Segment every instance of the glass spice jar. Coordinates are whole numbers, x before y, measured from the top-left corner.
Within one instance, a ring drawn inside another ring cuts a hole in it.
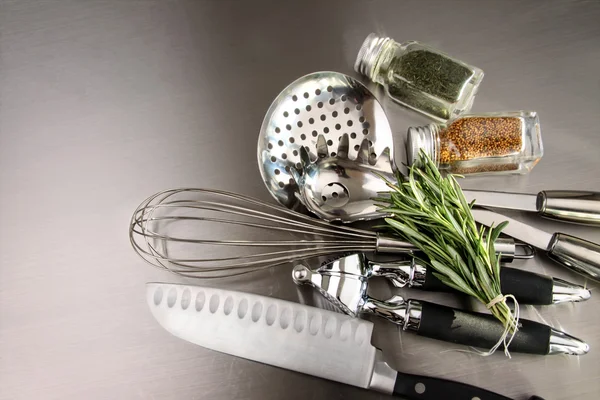
[[[359,51],[354,67],[357,72],[366,76],[373,82],[383,85],[387,93],[394,101],[420,112],[434,119],[442,122],[469,111],[472,105],[477,89],[484,75],[483,71],[478,68],[468,65],[437,50],[415,41],[398,43],[388,37],[379,37],[372,33],[365,40]]]
[[[524,174],[529,172],[543,156],[543,148],[540,130],[539,118],[536,112],[516,111],[518,112],[491,113],[461,116],[445,124],[430,124],[426,126],[409,128],[407,139],[407,158],[410,166],[418,161],[419,150],[423,149],[440,169],[449,173],[464,175],[477,174]]]

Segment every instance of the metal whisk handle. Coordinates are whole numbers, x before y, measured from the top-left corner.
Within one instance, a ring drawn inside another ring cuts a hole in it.
[[[418,250],[415,246],[408,242],[380,235],[377,235],[376,252],[389,253],[412,253]]]

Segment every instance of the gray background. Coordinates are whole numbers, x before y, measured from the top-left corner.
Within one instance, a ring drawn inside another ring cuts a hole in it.
[[[530,192],[546,189],[600,189],[599,136],[600,7],[598,1],[305,1],[301,2],[165,1],[2,1],[0,21],[0,397],[10,399],[128,399],[233,398],[270,399],[381,398],[385,396],[211,352],[172,337],[154,322],[144,302],[144,282],[155,280],[180,281],[177,277],[149,268],[129,249],[127,223],[135,207],[148,195],[169,187],[191,186],[227,189],[272,201],[260,179],[254,151],[263,115],[278,92],[299,76],[322,69],[353,74],[352,63],[363,38],[372,30],[398,39],[424,41],[483,69],[487,73],[472,111],[532,109],[540,113],[546,155],[529,176],[465,180],[464,186]],[[535,393],[548,399],[597,399],[600,395],[600,298],[596,296],[585,304],[523,308],[523,316],[552,324],[588,341],[592,352],[583,357],[514,355],[510,361],[500,353],[488,358],[456,352],[442,353],[449,345],[411,335],[399,335],[395,327],[378,322],[375,340],[393,366],[404,371],[445,377],[478,385],[520,399]],[[298,301],[311,294],[299,292],[289,280],[290,268],[280,268],[254,278],[232,282],[229,287]],[[600,242],[598,229],[542,221],[518,213],[514,216],[548,230],[560,230]],[[384,100],[400,143],[408,126],[429,121]],[[526,268],[583,283],[584,279],[541,259],[521,264]],[[459,306],[454,296],[410,294]]]

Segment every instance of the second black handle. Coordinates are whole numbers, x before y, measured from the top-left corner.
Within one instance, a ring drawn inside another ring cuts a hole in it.
[[[548,305],[553,304],[553,281],[552,277],[514,268],[502,267],[500,274],[501,289],[503,294],[512,294],[520,304],[541,305]],[[446,292],[453,292],[455,290],[446,285],[433,275],[433,268],[427,268],[425,282],[422,287],[423,290]]]
[[[510,398],[481,388],[463,383],[438,378],[415,375],[398,372],[393,390],[393,394],[400,397],[411,400],[434,400],[445,399],[468,400],[476,399],[487,400],[511,400]]]
[[[420,301],[421,307],[421,316],[417,334],[431,338],[445,341],[489,350],[497,343],[504,331],[504,326],[493,315],[459,310],[433,303]],[[551,327],[534,321],[519,319],[519,328],[509,347],[509,351],[542,355],[549,354]]]

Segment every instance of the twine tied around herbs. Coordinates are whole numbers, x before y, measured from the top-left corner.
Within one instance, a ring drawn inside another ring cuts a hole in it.
[[[507,299],[511,299],[515,306],[512,320],[510,325],[506,323],[504,331],[497,343],[487,352],[483,352],[477,349],[473,349],[480,355],[486,357],[492,355],[497,350],[500,345],[504,344],[504,353],[510,360],[511,356],[508,349],[518,330],[520,311],[519,303],[513,295],[509,294],[507,295],[499,295],[490,301],[486,306],[487,309],[491,309],[495,304],[502,302],[505,303]]]

